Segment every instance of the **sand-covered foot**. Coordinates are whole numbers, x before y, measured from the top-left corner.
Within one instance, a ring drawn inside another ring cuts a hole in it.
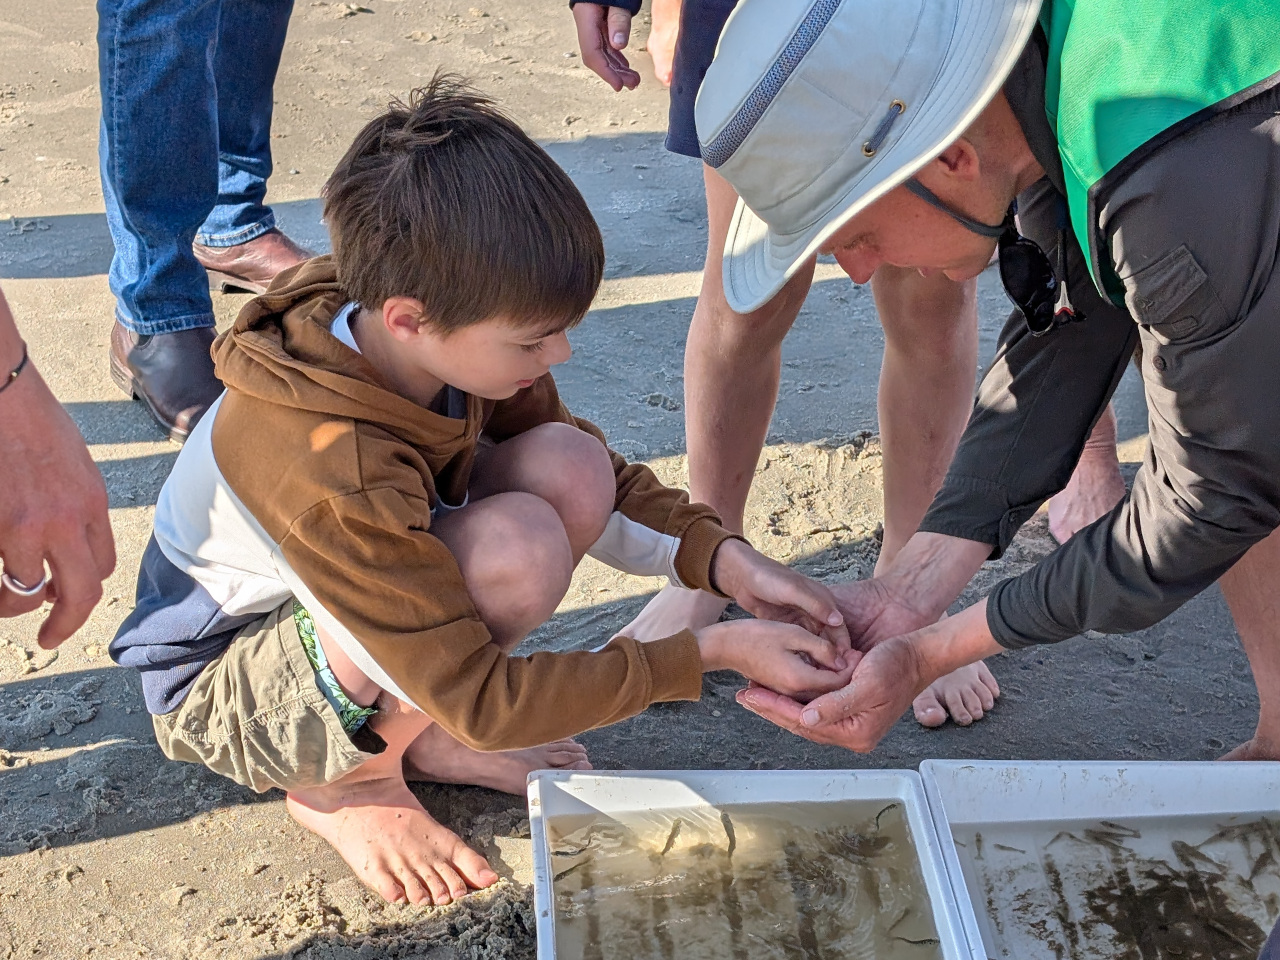
[[[527,778],[532,771],[545,769],[592,770],[585,747],[570,738],[531,748],[511,751],[481,752],[465,746],[437,725],[433,724],[406,750],[404,764],[405,775],[408,780],[475,785],[523,796],[527,788]]]
[[[930,685],[913,703],[914,714],[919,723],[927,727],[940,727],[949,716],[959,725],[967,726],[991,710],[1000,694],[998,683],[983,661],[960,668]]]
[[[671,636],[685,629],[697,630],[717,622],[728,605],[728,601],[707,592],[668,585],[649,601],[633,621],[618,631],[618,636],[624,636],[643,642],[647,642]]]
[[[458,836],[434,820],[418,802],[403,780],[390,778],[347,784],[340,782],[319,788],[290,792],[285,800],[288,811],[299,824],[326,840],[342,857],[360,879],[388,901],[443,906],[466,895],[469,890],[486,888],[500,879],[482,856],[467,846]]]
[[[1238,746],[1218,759],[1225,761],[1280,761],[1280,745],[1255,736],[1250,740]]]

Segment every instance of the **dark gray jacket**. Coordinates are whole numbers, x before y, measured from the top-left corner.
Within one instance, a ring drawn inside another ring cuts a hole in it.
[[[920,529],[990,544],[998,557],[1024,522],[1068,481],[1087,439],[1139,343],[1150,418],[1150,444],[1131,493],[1119,506],[1027,573],[998,585],[988,600],[988,623],[997,641],[1008,648],[1059,641],[1087,630],[1122,633],[1153,625],[1213,582],[1280,524],[1280,91],[1275,87],[1202,122],[1152,153],[1113,187],[1100,209],[1100,223],[1125,293],[1125,308],[1115,307],[1094,288],[1077,242],[1063,219],[1061,163],[1044,108],[1043,47],[1034,39],[1004,89],[1046,177],[1018,199],[1022,230],[1056,261],[1059,237],[1067,243],[1066,278],[1073,303],[1086,318],[1034,339],[1016,312],[1007,323],[948,476]]]

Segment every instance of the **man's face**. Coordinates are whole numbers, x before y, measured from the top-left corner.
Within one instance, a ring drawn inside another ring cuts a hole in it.
[[[866,283],[881,264],[917,269],[924,277],[940,272],[955,281],[969,280],[981,273],[990,261],[997,241],[972,233],[943,212],[931,207],[899,186],[847,221],[822,248],[821,252],[833,255],[842,268],[856,284]],[[978,202],[965,203],[964,197],[953,200],[956,209],[991,223],[990,217],[969,213],[971,208],[984,205]]]

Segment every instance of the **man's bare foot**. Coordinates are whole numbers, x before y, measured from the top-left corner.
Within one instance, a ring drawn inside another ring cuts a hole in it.
[[[1255,737],[1238,746],[1218,759],[1224,761],[1275,761],[1280,760],[1280,745],[1256,736]]]
[[[962,667],[931,684],[913,703],[914,714],[919,723],[927,727],[937,727],[945,723],[948,715],[959,725],[966,726],[983,717],[984,713],[990,711],[1000,694],[998,683],[984,662],[980,662]]]
[[[526,792],[528,775],[533,771],[543,769],[592,770],[585,748],[570,738],[536,747],[513,751],[480,752],[465,746],[437,724],[432,723],[406,750],[404,760],[405,775],[407,780],[475,785],[523,796]]]
[[[688,589],[668,584],[646,604],[634,620],[618,631],[617,635],[647,642],[671,636],[685,629],[697,630],[717,622],[730,602],[705,591]]]
[[[1126,494],[1116,454],[1116,420],[1109,406],[1086,443],[1079,462],[1066,488],[1051,499],[1048,505],[1049,533],[1062,545],[1078,532],[1112,510]]]
[[[389,778],[348,783],[342,781],[312,789],[289,792],[285,802],[290,815],[302,826],[323,838],[341,855],[360,880],[389,901],[443,906],[466,895],[469,889],[483,889],[500,879],[481,855],[467,846],[458,836],[434,820],[418,802],[402,779]]]

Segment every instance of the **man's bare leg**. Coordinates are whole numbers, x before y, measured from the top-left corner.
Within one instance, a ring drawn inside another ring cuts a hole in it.
[[[813,262],[803,267],[774,299],[749,315],[736,314],[726,303],[721,273],[722,254],[737,195],[731,186],[711,168],[704,166],[708,225],[708,244],[702,283],[687,339],[684,362],[686,423],[691,498],[715,508],[727,529],[742,533],[746,502],[776,401],[780,377],[782,342],[798,315],[812,280]],[[718,621],[728,602],[706,592],[670,586],[664,588],[621,633],[640,640],[658,639],[687,628],[695,630]]]
[[[1254,737],[1225,755],[1226,760],[1280,760],[1280,530],[1253,547],[1219,582],[1230,608],[1251,666],[1260,701],[1259,717]]]
[[[663,86],[669,87],[672,79],[672,68],[681,14],[682,0],[651,0],[651,29],[646,44],[647,50],[652,58],[655,76]]]
[[[1117,423],[1113,407],[1109,403],[1087,442],[1068,486],[1048,501],[1048,520],[1050,533],[1061,545],[1081,530],[1112,510],[1124,497],[1126,490],[1120,471],[1116,449]]]
[[[886,340],[879,385],[878,402],[884,481],[884,534],[876,574],[889,564],[916,530],[944,479],[972,407],[977,360],[976,282],[958,284],[940,275],[924,278],[915,270],[881,266],[871,281]],[[999,693],[998,683],[983,662],[957,670],[934,683],[912,704],[916,718],[925,727],[941,726],[950,715],[957,724],[968,725],[991,709]]]
[[[383,691],[355,665],[333,638],[320,630],[319,642],[343,691],[358,705],[377,704],[378,712],[368,722],[387,745],[384,751],[338,782],[288,793],[287,808],[297,822],[326,839],[364,882],[390,901],[444,904],[498,879],[485,860],[424,810],[406,785],[406,770],[417,778],[477,784],[521,794],[529,771],[548,767],[590,769],[584,748],[569,739],[527,750],[485,754],[464,746],[417,709]],[[549,618],[567,590],[578,555],[601,534],[612,506],[613,475],[606,451],[594,438],[560,424],[525,433],[516,447],[490,451],[489,487],[497,491],[435,523],[432,530],[454,553],[480,616],[504,651],[513,648],[528,632]],[[500,490],[504,477],[508,486],[538,486],[553,461],[562,467],[557,477],[546,480],[546,495],[567,505],[568,525],[553,504],[529,492]],[[593,503],[599,516],[587,516]]]

